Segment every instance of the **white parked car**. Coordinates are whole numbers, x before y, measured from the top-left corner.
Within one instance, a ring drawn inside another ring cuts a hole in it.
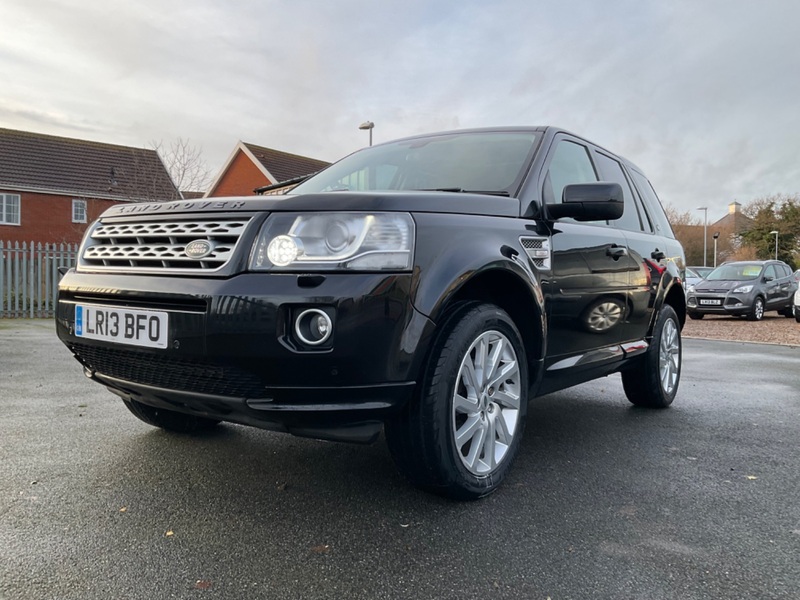
[[[796,321],[800,323],[800,288],[795,293],[793,299],[793,313]]]

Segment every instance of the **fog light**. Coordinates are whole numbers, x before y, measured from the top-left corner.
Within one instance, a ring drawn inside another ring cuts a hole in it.
[[[308,345],[314,346],[322,344],[329,339],[332,333],[332,322],[330,317],[322,309],[307,309],[299,314],[295,322],[295,332],[300,341]]]

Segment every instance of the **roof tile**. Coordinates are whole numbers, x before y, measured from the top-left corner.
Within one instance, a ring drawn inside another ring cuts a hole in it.
[[[179,194],[155,149],[143,149],[0,128],[0,187],[56,192],[68,195],[96,197],[123,200],[169,200],[178,198]]]
[[[331,163],[288,153],[243,142],[248,149],[277,180],[276,183],[286,181],[298,177],[314,173],[330,165]]]

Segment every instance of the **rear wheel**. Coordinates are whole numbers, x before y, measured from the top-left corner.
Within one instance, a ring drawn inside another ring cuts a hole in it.
[[[625,393],[629,401],[638,406],[657,408],[665,408],[673,402],[680,380],[682,347],[678,317],[673,308],[666,304],[661,307],[656,323],[651,344],[642,359],[631,368],[622,372],[622,380]]]
[[[125,405],[137,418],[150,425],[174,432],[185,433],[191,433],[205,431],[215,427],[219,422],[218,420],[181,413],[174,411],[153,407],[134,400],[123,400]]]
[[[524,347],[518,330],[506,312],[492,304],[463,303],[456,306],[445,319],[433,346],[427,369],[417,391],[417,395],[404,412],[386,424],[387,443],[398,469],[416,486],[447,496],[460,499],[480,498],[496,490],[509,470],[522,439],[527,408],[528,375]]]
[[[764,312],[764,300],[759,295],[754,301],[750,311],[747,316],[748,320],[755,321],[759,321],[763,318]]]

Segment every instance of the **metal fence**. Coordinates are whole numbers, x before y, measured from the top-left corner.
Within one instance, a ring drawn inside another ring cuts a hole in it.
[[[71,267],[76,264],[77,244],[54,244],[7,242],[0,241],[0,318],[45,318],[54,316],[57,288],[60,276],[58,267]]]

